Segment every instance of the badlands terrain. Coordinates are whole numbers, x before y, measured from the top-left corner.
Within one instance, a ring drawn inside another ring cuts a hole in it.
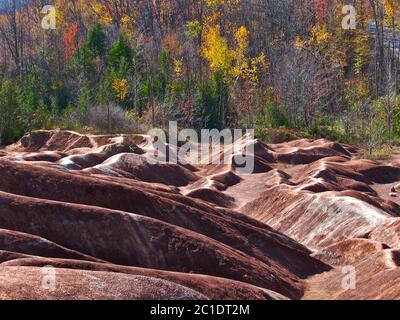
[[[219,165],[185,166],[166,163],[150,164],[143,157],[153,147],[149,137],[137,135],[95,136],[63,131],[40,131],[28,134],[17,143],[0,150],[0,299],[240,299],[263,300],[312,299],[400,299],[400,161],[373,162],[361,159],[362,149],[323,140],[303,140],[269,146],[257,140],[243,141],[243,146],[254,145],[255,173],[250,175],[240,175],[233,165]],[[353,266],[356,276],[355,289],[343,287],[344,269]],[[49,287],[43,284],[50,266],[54,267],[55,287]]]

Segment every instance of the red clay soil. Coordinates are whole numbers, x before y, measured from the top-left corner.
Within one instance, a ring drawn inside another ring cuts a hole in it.
[[[98,271],[147,276],[162,279],[176,283],[192,289],[202,294],[212,300],[287,300],[289,299],[275,292],[264,289],[241,282],[226,279],[203,275],[184,273],[171,272],[159,270],[125,266],[76,260],[40,258],[15,257],[1,266],[4,267],[33,267],[42,268],[48,266],[59,268],[79,270]]]
[[[243,151],[254,145],[254,174],[241,175],[237,165],[237,153],[233,155],[231,164],[194,166],[166,163],[149,164],[143,156],[153,148],[150,138],[142,135],[98,136],[56,130],[33,132],[0,152],[0,299],[251,299],[272,300],[301,299],[400,299],[399,265],[400,259],[400,202],[397,197],[400,183],[400,165],[395,162],[378,163],[359,159],[360,148],[321,140],[302,140],[272,145],[244,138],[242,142]],[[358,274],[356,290],[347,290],[342,287],[344,266],[353,266]],[[51,290],[44,288],[42,282],[46,265],[55,268],[56,286]],[[235,148],[228,146],[216,154],[222,158]]]
[[[43,281],[43,268],[21,267],[0,267],[0,299],[47,300],[63,300],[67,299],[86,300],[196,300],[205,300],[207,297],[198,292],[173,282],[151,277],[109,272],[96,272],[81,270],[66,269],[58,268],[56,272],[56,289],[53,290],[45,285],[41,285]]]
[[[343,275],[350,269],[344,269],[343,267],[339,267],[330,272],[312,277],[306,281],[307,290],[303,299],[318,299],[361,300],[398,300],[400,293],[400,276],[399,251],[386,249],[377,253],[373,254],[366,258],[351,264],[355,271],[355,287],[346,286],[346,280]]]

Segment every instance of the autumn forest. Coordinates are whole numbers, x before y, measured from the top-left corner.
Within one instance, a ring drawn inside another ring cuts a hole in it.
[[[172,119],[184,128],[255,128],[257,136],[268,142],[279,142],[298,137],[323,138],[362,145],[371,155],[400,143],[400,73],[400,3],[395,0],[53,0],[0,0],[0,144],[6,144],[20,138],[25,132],[43,128],[59,128],[87,132],[141,132],[151,127],[165,128]],[[41,9],[46,5],[55,6],[55,28],[43,29],[43,20],[48,13]]]

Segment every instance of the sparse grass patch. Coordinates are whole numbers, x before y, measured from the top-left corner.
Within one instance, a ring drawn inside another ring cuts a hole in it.
[[[391,146],[387,145],[384,145],[376,149],[371,152],[366,151],[363,157],[366,159],[377,161],[380,160],[386,160],[390,158],[395,152],[395,151]]]

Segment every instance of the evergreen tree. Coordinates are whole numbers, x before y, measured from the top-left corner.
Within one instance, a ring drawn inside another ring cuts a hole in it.
[[[80,89],[78,105],[77,111],[78,115],[78,119],[79,125],[83,125],[87,124],[87,118],[90,106],[91,106],[91,93],[89,87],[88,81],[84,81]]]
[[[19,94],[19,90],[16,85],[9,80],[5,78],[0,85],[0,145],[8,144],[14,140],[19,136],[23,134],[24,128],[20,126],[18,121],[19,103],[18,98]]]
[[[96,24],[89,32],[87,38],[85,42],[85,47],[92,53],[94,57],[104,57],[106,53],[107,47],[107,39],[103,29],[101,25],[100,24]]]
[[[114,45],[111,49],[109,55],[109,63],[110,67],[116,70],[120,68],[121,62],[122,61],[124,61],[130,65],[132,61],[133,54],[132,50],[128,44],[123,34],[121,33],[118,39]]]

